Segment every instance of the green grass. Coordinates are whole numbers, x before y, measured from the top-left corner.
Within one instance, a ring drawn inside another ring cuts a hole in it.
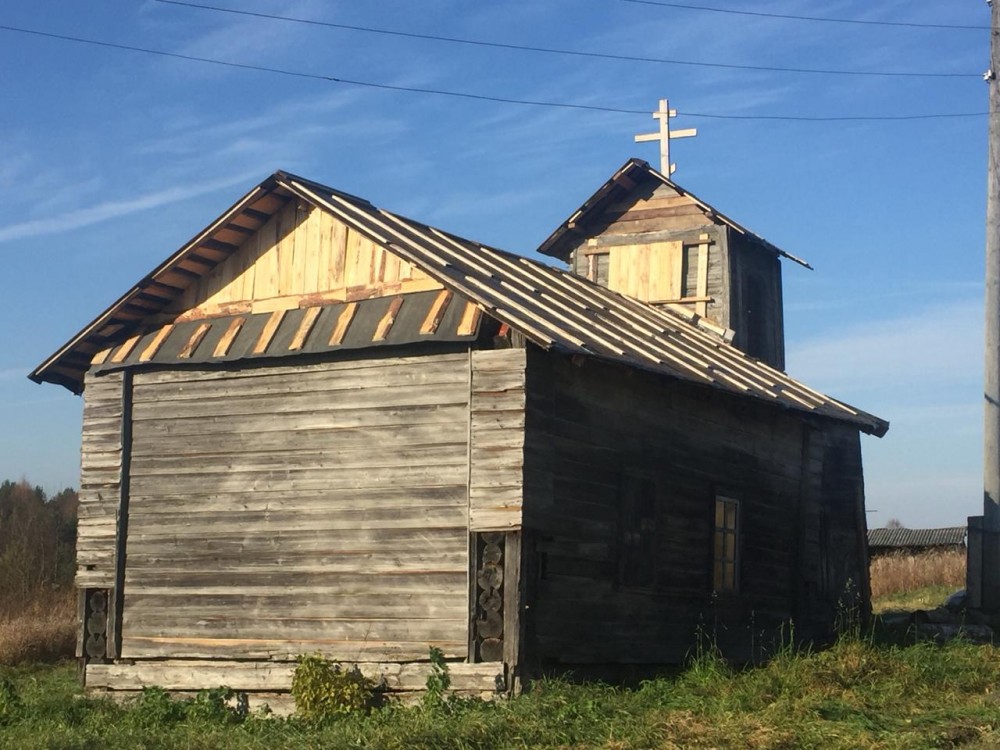
[[[677,676],[650,681],[633,691],[596,684],[573,685],[555,679],[538,683],[532,693],[498,704],[458,702],[411,708],[389,708],[365,715],[351,715],[323,724],[294,719],[239,717],[222,708],[215,694],[193,703],[176,703],[155,690],[126,705],[80,697],[73,666],[13,668],[0,672],[0,747],[55,750],[253,749],[365,748],[394,749],[625,748],[877,748],[881,750],[1000,747],[1000,649],[957,642],[946,645],[879,646],[862,640],[844,640],[828,651],[812,654],[783,654],[766,666],[735,672],[711,657],[704,657]]]
[[[959,588],[953,585],[943,584],[924,586],[913,590],[898,592],[877,597],[872,599],[872,609],[877,614],[896,611],[902,611],[911,612],[915,610],[923,610],[932,609],[943,605],[949,596]]]

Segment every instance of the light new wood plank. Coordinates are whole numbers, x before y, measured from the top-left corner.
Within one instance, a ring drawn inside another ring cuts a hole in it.
[[[399,296],[393,299],[389,307],[378,323],[372,338],[373,342],[384,341],[388,335],[399,311],[403,303],[403,297]]]
[[[345,335],[356,312],[357,304],[352,302],[347,304],[339,316],[336,324],[328,342],[331,346],[338,345],[343,341]]]
[[[290,351],[301,349],[312,330],[312,329],[322,310],[318,307],[307,309],[293,338],[289,346]]]
[[[260,335],[253,348],[253,352],[256,354],[264,353],[270,345],[285,315],[285,310],[278,310],[271,314]]]

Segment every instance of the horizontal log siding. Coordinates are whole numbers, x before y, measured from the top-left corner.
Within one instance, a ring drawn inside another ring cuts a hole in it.
[[[758,243],[731,232],[730,274],[732,286],[731,306],[728,326],[736,332],[733,344],[738,348],[780,370],[785,369],[782,284],[780,260],[772,251],[765,249]]]
[[[526,355],[524,349],[503,349],[488,351],[474,351],[471,356],[470,493],[470,531],[517,529],[521,524],[525,404],[524,384]]]
[[[751,642],[763,631],[773,632],[795,613],[796,568],[800,563],[798,524],[804,421],[780,410],[593,361],[574,364],[567,358],[530,349],[528,360],[524,527],[530,556],[538,561],[530,586],[527,660],[570,664],[624,662],[659,664],[682,661],[693,645],[698,627],[731,655],[746,658]],[[639,588],[619,580],[620,489],[625,472],[651,478],[655,484],[655,581]],[[736,595],[712,595],[712,551],[714,504],[717,493],[741,500],[740,590]],[[844,540],[856,533],[856,523],[837,537]],[[825,490],[819,487],[815,503],[823,504]],[[809,550],[809,556],[819,556],[819,545]],[[822,466],[809,465],[808,472],[822,471]]]
[[[131,487],[122,657],[288,658],[317,650],[337,660],[362,661],[425,659],[430,645],[439,646],[449,658],[465,658],[468,639],[468,356],[460,354],[220,372],[179,371],[135,374]]]
[[[857,606],[861,614],[868,613],[870,593],[863,475],[859,433],[845,426],[831,424],[826,430],[811,433],[805,454],[809,469],[804,478],[801,511],[800,565],[797,571],[799,619],[817,632],[832,635],[832,626],[838,617],[843,617],[849,604]]]
[[[82,588],[113,588],[115,573],[115,539],[121,484],[122,440],[122,393],[123,373],[117,372],[98,377],[88,374],[85,381],[81,454],[81,485],[78,517],[76,586]]]

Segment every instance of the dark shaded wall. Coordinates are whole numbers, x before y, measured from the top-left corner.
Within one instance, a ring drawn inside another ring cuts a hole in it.
[[[760,359],[779,370],[785,370],[782,285],[780,261],[774,252],[764,248],[757,242],[729,230],[730,300],[728,326],[735,331],[734,345],[751,356]]]
[[[679,663],[692,651],[699,633],[736,660],[764,657],[794,618],[799,638],[825,638],[832,627],[839,598],[851,578],[863,593],[867,591],[858,430],[614,365],[546,353],[528,347],[524,524],[528,607],[524,659],[528,668],[555,665]],[[739,591],[714,594],[712,575],[715,496],[740,500]]]

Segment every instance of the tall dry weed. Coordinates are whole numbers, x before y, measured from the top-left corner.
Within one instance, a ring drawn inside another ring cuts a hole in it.
[[[873,558],[870,566],[871,588],[872,597],[877,598],[912,591],[931,586],[949,586],[957,589],[965,586],[966,568],[966,553],[963,549],[949,551],[932,551],[916,554],[894,554]]]
[[[22,610],[16,614],[10,611],[0,617],[0,665],[13,665],[25,663],[53,662],[74,657],[77,627],[75,591],[70,587],[65,588],[35,593],[32,598],[25,602]]]
[[[75,594],[72,586],[78,497],[75,491],[67,489],[50,499],[40,487],[34,487],[24,480],[14,482],[7,480],[0,483],[0,664],[9,665],[28,662],[53,661],[74,656],[76,635],[76,615]]]

